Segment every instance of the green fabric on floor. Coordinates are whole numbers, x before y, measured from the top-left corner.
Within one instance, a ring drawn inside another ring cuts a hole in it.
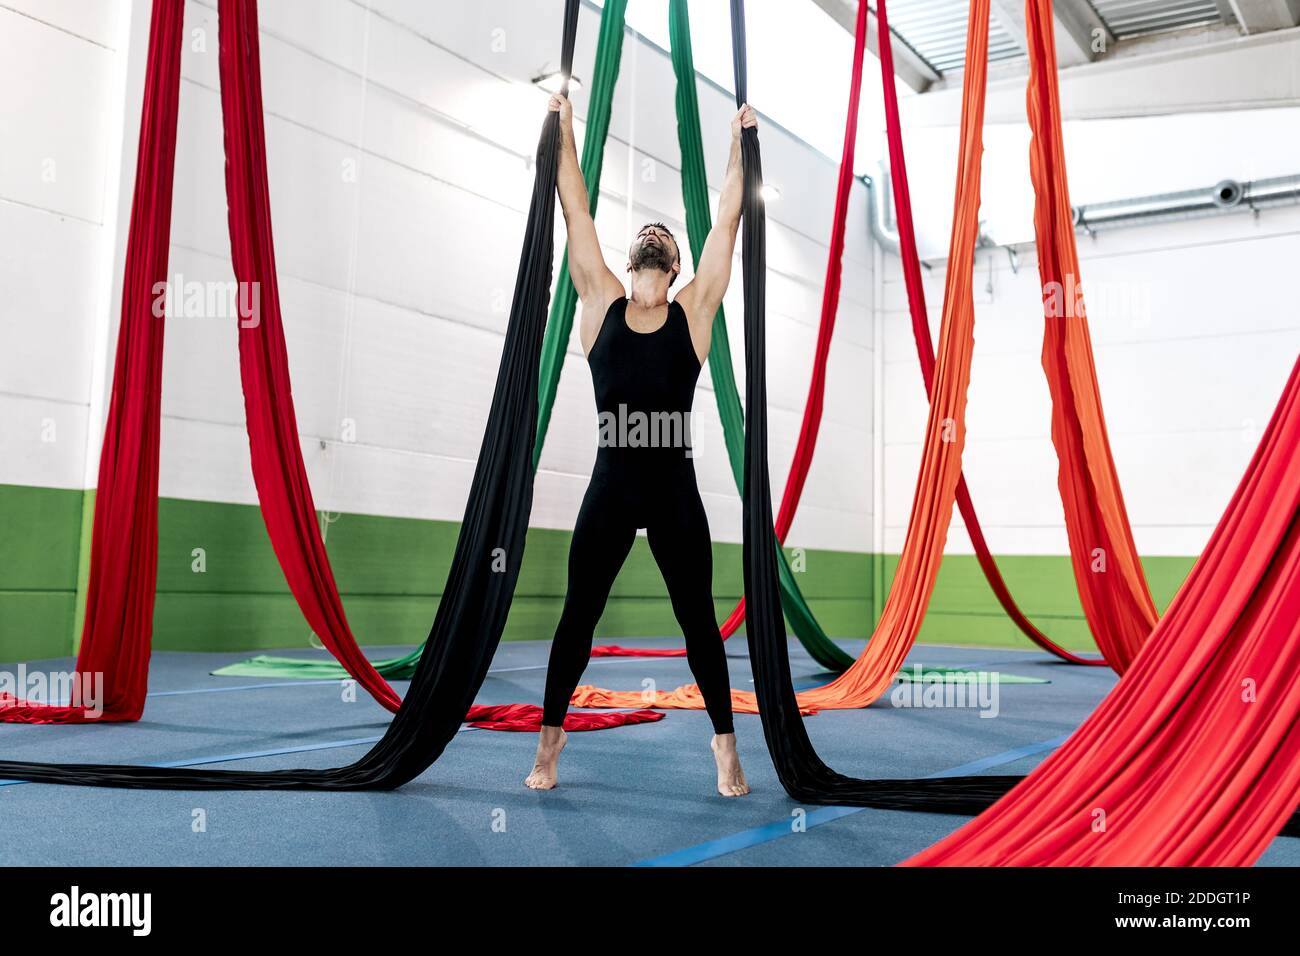
[[[269,655],[258,655],[246,660],[224,666],[211,672],[214,676],[228,676],[295,679],[345,679],[348,675],[344,668],[332,658],[319,660]],[[388,680],[398,680],[409,679],[413,674],[423,647],[422,643],[409,654],[390,659],[372,662],[378,672]]]

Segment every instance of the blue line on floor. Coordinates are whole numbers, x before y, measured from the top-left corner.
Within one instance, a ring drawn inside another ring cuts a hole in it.
[[[970,775],[1047,751],[1053,750],[1064,742],[1069,735],[1065,734],[1051,739],[1032,743],[1000,753],[977,759],[955,767],[929,775],[933,779]]]
[[[662,867],[687,866],[713,859],[723,855],[769,842],[792,834],[791,820],[787,818],[631,864],[638,867]],[[966,763],[928,776],[928,778],[942,778],[972,774],[1054,749],[1066,740],[1068,734],[1050,739],[1028,744]],[[846,806],[828,806],[807,810],[804,822],[807,828],[827,823],[870,808]]]

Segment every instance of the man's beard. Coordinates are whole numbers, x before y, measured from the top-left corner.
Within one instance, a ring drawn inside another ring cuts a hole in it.
[[[643,243],[634,248],[630,262],[633,271],[650,268],[659,270],[665,273],[670,273],[675,260],[675,254],[662,243]]]

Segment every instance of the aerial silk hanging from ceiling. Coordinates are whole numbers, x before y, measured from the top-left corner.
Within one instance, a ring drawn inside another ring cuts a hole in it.
[[[165,322],[153,317],[157,284],[166,284],[184,4],[171,0],[156,0],[153,10],[138,163],[124,285],[122,320],[96,500],[85,630],[77,667],[78,675],[102,671],[104,707],[99,717],[83,706],[49,706],[5,700],[0,720],[48,723],[139,719],[146,696],[157,563],[157,494],[161,375]],[[262,148],[260,81],[253,58],[253,72],[234,70],[222,95],[226,126],[232,258],[237,278],[260,283],[258,323],[240,323],[239,348],[253,475],[268,533],[289,587],[316,634],[362,686],[391,711],[401,700],[367,662],[351,636],[320,535],[298,441],[278,299],[263,157],[261,179],[253,174],[250,148]],[[232,148],[232,138],[255,131],[257,143],[241,154]],[[238,157],[250,168],[231,169]],[[256,109],[256,131],[248,111]]]
[[[525,241],[495,392],[465,516],[444,595],[410,689],[381,741],[356,763],[330,770],[222,771],[97,764],[56,765],[0,761],[3,778],[70,784],[178,789],[389,789],[413,779],[437,759],[469,710],[498,643],[517,576],[531,502],[538,363],[552,263],[558,117],[552,113],[544,126]],[[793,793],[872,806],[974,813],[1007,790],[1015,778],[871,781],[850,780],[827,769],[812,751],[794,702],[781,617],[766,451],[764,323],[765,226],[760,196],[761,172],[756,131],[748,128],[742,136],[745,176],[743,219],[748,428],[745,449],[745,578],[751,618],[748,639],[763,707],[764,731],[783,783]],[[229,83],[230,72],[248,71],[258,49],[255,5],[224,0],[219,5],[223,98],[252,94],[250,85]],[[265,169],[250,161],[261,151],[261,110],[226,108],[229,189],[238,196],[249,186],[238,181],[252,172],[262,183],[252,191],[265,197]],[[949,393],[959,422],[968,362],[949,375],[948,353],[970,356],[969,281],[964,308],[947,308],[937,373],[936,410]],[[973,252],[978,176],[963,175],[954,245]],[[732,0],[733,46],[739,98],[745,93],[743,4]],[[958,450],[938,448],[924,474],[945,473],[949,512]],[[566,0],[562,71],[570,73],[578,10],[578,0]],[[504,547],[508,565],[504,573],[492,570],[493,550]],[[238,213],[245,206],[232,202],[231,229],[250,229]],[[963,154],[963,168],[978,167],[978,149]],[[977,0],[978,22],[987,28],[987,0]]]
[[[1107,664],[1123,675],[1158,620],[1131,530],[1109,444],[1083,301],[1073,218],[1068,195],[1059,112],[1056,107],[1056,80],[1054,52],[1050,69],[1042,62],[1042,51],[1037,52],[1038,78],[1030,85],[1029,118],[1034,137],[1029,159],[1036,197],[1035,222],[1040,276],[1044,292],[1045,324],[1042,361],[1052,396],[1052,436],[1059,462],[1058,479],[1076,582],[1086,619]],[[1032,65],[1035,46],[1051,40],[1054,29],[1048,16],[1044,36],[1030,41]]]
[[[268,774],[86,765],[3,764],[6,778],[124,786],[365,788],[401,785],[435,761],[470,710],[501,635],[521,563],[532,491],[531,449],[536,425],[537,356],[541,344],[552,269],[558,114],[548,116],[539,145],[533,193],[495,393],[452,566],[422,659],[406,698],[380,742],[356,764],[330,771],[287,771]],[[304,475],[294,469],[290,445],[297,449],[290,396],[274,343],[253,350],[242,337],[251,332],[282,340],[274,277],[259,64],[256,4],[223,0],[219,6],[221,86],[232,259],[237,280],[258,294],[261,322],[240,332],[243,374],[250,438],[264,510],[268,499],[285,513],[268,514],[267,521],[280,562],[293,561],[285,570],[298,601],[328,590],[315,579],[329,572],[327,560],[316,566],[276,541],[277,530],[287,527],[304,536],[318,530],[314,521],[292,523],[290,512],[311,510]],[[183,4],[178,0],[154,0],[149,76],[142,129],[141,196],[150,197],[155,187],[167,198],[173,157]],[[141,324],[149,333],[162,326],[144,307],[124,312],[120,363],[133,373],[142,365],[154,375],[152,388],[114,384],[122,403],[117,416],[151,425],[154,478],[138,509],[155,513],[158,398],[156,374],[161,355],[161,332],[143,351],[134,336]],[[133,225],[133,236],[150,236],[157,272],[127,275],[127,301],[165,276],[169,202],[146,202]],[[570,75],[578,11],[578,0],[566,0],[561,71]],[[148,179],[156,162],[165,163],[164,176]],[[153,575],[140,589],[152,598]],[[140,648],[148,660],[147,625]],[[504,554],[504,571],[493,557]]]
[[[847,216],[852,186],[862,76],[866,42],[867,13],[866,4],[859,4],[855,27],[848,102],[820,315],[810,382],[800,429],[775,525],[775,534],[778,541],[778,567],[785,594],[793,587],[792,570],[779,546],[788,533],[793,522],[812,461],[823,412],[827,362],[840,297]],[[745,620],[745,603],[743,597],[721,627],[724,636],[734,633]],[[852,665],[852,658],[834,644],[829,644],[835,655],[833,670],[842,671]],[[680,19],[685,20],[685,0],[672,0],[670,11],[675,23],[680,7]],[[790,601],[782,601],[795,632],[800,633],[800,621],[792,615]],[[679,70],[678,78],[680,118],[684,76]],[[739,472],[740,458],[739,454],[732,457],[733,467]],[[674,34],[673,50],[675,65],[679,45]],[[689,55],[690,50],[688,37],[681,45]],[[694,100],[693,78],[689,87],[690,98]],[[830,666],[819,656],[819,663]],[[735,391],[733,378],[731,392]]]
[[[890,687],[919,631],[942,558],[961,467],[960,454],[965,438],[964,414],[973,340],[973,306],[971,283],[978,217],[989,0],[976,0],[971,4],[963,88],[961,129],[954,214],[934,388],[908,530],[897,569],[876,630],[853,665],[829,684],[795,694],[791,691],[783,624],[779,613],[759,628],[752,602],[756,593],[766,594],[767,570],[750,552],[769,537],[758,532],[753,514],[771,511],[766,464],[764,319],[764,233],[762,204],[756,196],[742,206],[742,237],[757,251],[745,254],[746,388],[745,565],[751,659],[755,669],[755,691],[732,690],[733,711],[762,714],[773,759],[808,740],[798,712],[867,707]],[[697,685],[690,684],[665,692],[615,692],[583,684],[575,690],[571,703],[580,707],[650,707],[701,709],[704,702]],[[746,185],[759,162],[756,138],[742,135]],[[732,38],[738,96],[743,95],[745,58],[742,38]],[[743,33],[743,10],[732,0],[733,29]],[[764,690],[778,701],[776,713],[767,713],[762,701]],[[756,414],[764,420],[761,439],[755,442]],[[759,473],[765,487],[754,490],[749,481]]]
[[[331,770],[209,771],[100,764],[58,765],[0,761],[0,777],[70,784],[181,789],[389,789],[412,779],[436,760],[468,712],[498,642],[517,574],[531,498],[536,376],[551,266],[558,122],[553,114],[544,126],[524,247],[496,388],[467,510],[445,592],[411,689],[382,740],[358,762]],[[967,777],[936,780],[854,780],[832,772],[817,757],[797,715],[780,612],[766,458],[764,320],[764,221],[758,193],[761,177],[756,130],[743,132],[745,183],[743,244],[747,380],[746,400],[751,426],[746,435],[745,570],[751,621],[748,635],[767,741],[784,787],[799,800],[970,814],[984,808],[1018,781],[1013,777]],[[961,404],[970,365],[969,272],[964,285],[949,278],[929,429],[944,411],[956,411],[956,449],[948,451],[928,441],[921,484],[939,484],[937,496],[922,486],[916,499],[930,502],[946,493],[949,513],[959,467]],[[972,252],[978,192],[978,132],[983,72],[967,77],[963,108],[963,145],[952,251]],[[1291,556],[1287,581],[1295,589],[1297,546],[1294,524],[1300,471],[1296,466],[1297,375],[1293,375],[1288,397],[1270,429],[1268,440],[1289,438],[1290,459],[1275,469],[1281,480],[1252,499],[1256,511],[1267,511],[1267,499],[1290,502],[1290,523],[1285,534],[1263,522],[1261,541],[1284,534]],[[229,73],[256,62],[256,7],[221,0],[223,98]],[[225,111],[230,178],[248,176],[247,153],[260,141],[261,110],[239,113],[251,123],[249,130],[232,126],[233,110]],[[745,95],[743,4],[732,0],[733,38],[738,98]],[[971,41],[982,59],[988,12],[987,0],[976,0],[971,9]],[[577,0],[567,0],[562,67],[569,74],[577,16]],[[1228,609],[1245,576],[1217,576],[1222,599],[1199,604]],[[1286,723],[1295,723],[1296,681],[1260,682],[1293,706]],[[506,572],[489,572],[491,549],[504,545],[508,558]],[[1299,617],[1293,602],[1280,610],[1293,633]],[[1264,675],[1275,661],[1266,657],[1253,661]],[[1169,619],[1181,620],[1181,596]],[[232,203],[232,227],[248,228],[238,222]],[[1213,745],[1222,751],[1224,736],[1215,736]],[[1141,681],[1127,680],[1120,687],[1143,686]],[[510,720],[509,711],[489,715]]]
[[[602,10],[595,62],[593,66],[581,164],[585,181],[589,183],[590,211],[594,218],[600,194],[599,185],[623,43],[627,0],[608,0]],[[569,277],[567,250],[561,260],[559,277],[543,343],[538,397],[539,411],[538,431],[532,465],[536,469],[562,369],[577,302],[576,293]],[[257,655],[247,660],[224,666],[212,672],[218,676],[273,677],[283,679],[324,679],[345,677],[349,672],[335,660],[306,659],[272,655]],[[406,680],[413,675],[423,650],[421,645],[397,656],[372,662],[376,671],[389,680]]]
[[[1300,705],[1300,521],[1300,367],[1297,363],[1257,452],[1208,545],[1166,614],[1124,678],[1077,733],[1005,800],[975,822],[910,861],[917,864],[984,865],[1245,865],[1254,861],[1286,820],[1300,795],[1300,735],[1296,731]]]
[[[1207,546],[1163,618],[1121,680],[1080,728],[1002,801],[954,833],[906,862],[911,865],[1239,866],[1252,864],[1280,831],[1297,832],[1293,812],[1300,799],[1300,365],[1298,361],[1254,457]]]
[[[793,692],[786,638],[777,599],[777,572],[771,544],[774,537],[767,458],[765,283],[766,276],[765,219],[760,190],[763,179],[757,129],[743,128],[741,141],[744,175],[741,227],[746,349],[746,444],[743,518],[745,591],[749,619],[747,637],[764,734],[779,780],[793,798],[811,802],[956,812],[982,801],[1006,785],[1007,778],[968,777],[927,780],[863,780],[846,777],[829,768],[816,754],[799,713],[800,705],[826,700],[874,697],[891,682],[918,629],[935,579],[953,506],[964,436],[964,411],[973,342],[973,307],[971,283],[979,201],[981,144],[989,7],[989,0],[973,0],[970,6],[955,206],[935,383],[912,514],[900,564],[875,635],[850,670],[810,698]],[[736,102],[747,99],[743,0],[731,0]]]
[[[825,378],[825,363],[838,302],[840,265],[852,167],[865,19],[858,29],[849,117],[846,124],[845,157],[841,169],[813,376],[804,422],[778,524],[778,536],[784,538],[791,524],[815,444]],[[669,0],[671,58],[676,80],[676,105],[688,239],[693,257],[697,261],[711,221],[686,0]],[[581,162],[593,217],[597,211],[604,154],[624,34],[626,0],[614,0],[603,7]],[[576,292],[569,277],[565,252],[543,342],[539,391],[539,421],[533,468],[538,463],[564,363],[577,305]],[[724,312],[720,305],[715,321],[708,362],[730,464],[739,490],[743,473],[743,414],[733,372]],[[814,660],[828,669],[842,672],[854,660],[825,634],[800,591],[783,551],[779,553],[783,608],[794,632]],[[343,676],[348,672],[336,662],[269,655],[260,655],[215,670],[216,675],[316,679]],[[379,674],[391,680],[410,678],[419,657],[419,647],[405,654],[373,663]],[[616,645],[594,645],[593,657],[627,656],[684,657],[683,648],[627,648]],[[725,640],[743,624],[743,599],[721,627]]]
[[[180,70],[181,4],[163,0],[154,6],[132,226],[129,234],[122,324],[97,498],[86,631],[74,684],[79,698],[96,692],[81,676],[102,673],[102,700],[53,706],[0,696],[0,720],[37,723],[139,720],[146,699],[156,578],[158,437],[164,322],[154,316],[155,284],[166,278]],[[365,659],[350,631],[320,532],[297,436],[272,239],[266,171],[258,50],[245,34],[222,33],[232,51],[223,89],[232,265],[236,276],[259,287],[258,323],[240,323],[238,343],[254,482],[272,546],[294,596],[313,630],[343,664],[331,663],[340,676],[351,675],[385,707],[395,712],[401,699]],[[520,730],[541,725],[525,704],[503,718],[478,706],[468,709],[465,719],[484,729]],[[599,714],[572,714],[566,729],[591,730],[644,722],[644,710],[609,721]],[[132,520],[123,532],[116,522],[123,514]],[[245,26],[256,32],[255,9]],[[125,499],[132,507],[114,507]]]
[[[154,605],[157,555],[158,436],[164,323],[153,317],[156,284],[166,282],[167,276],[182,36],[181,0],[155,0],[149,45],[136,177],[124,271],[121,321],[95,501],[85,616],[74,681],[78,696],[95,674],[103,674],[100,699],[87,705],[49,706],[0,695],[0,720],[36,723],[138,720],[145,704]]]
[[[1158,625],[1125,670],[1123,678],[1081,727],[1019,786],[989,811],[907,862],[913,865],[970,865],[1239,866],[1253,863],[1283,827],[1294,833],[1293,811],[1300,800],[1300,364],[1297,360],[1276,409],[1243,478],[1201,556]],[[1035,219],[1044,289],[1074,266],[1074,236],[1065,177],[1051,4],[1046,0],[1026,0],[1030,69],[1031,170],[1036,194]],[[1086,343],[1086,327],[1075,340],[1062,328],[1057,346],[1076,360]]]
[[[878,29],[878,50],[881,67],[890,173],[899,238],[899,251],[911,316],[913,333],[927,396],[932,392],[935,360],[928,319],[912,215],[892,55],[892,36],[889,30],[885,0],[878,0],[876,10]],[[988,546],[963,474],[958,483],[956,501],[978,562],[999,603],[1013,623],[1034,643],[1057,656],[1072,663],[1088,665],[1105,665],[1105,660],[1081,657],[1061,647],[1040,631],[1025,615],[1015,601]]]
[[[1254,550],[1254,569],[1286,585],[1246,618],[1262,632],[1272,628],[1272,648],[1246,641],[1250,667],[1226,667],[1216,687],[1197,666],[1205,652],[1193,637],[1187,659],[1161,668],[1159,640],[1139,661],[1164,676],[1169,693],[1156,695],[1161,706],[1178,709],[1183,687],[1205,683],[1205,707],[1219,716],[1214,732],[1206,732],[1203,713],[1194,715],[1194,725],[1172,734],[1162,720],[1138,717],[1134,699],[1152,700],[1146,680],[1124,679],[1111,697],[1130,695],[1115,704],[1112,718],[1132,721],[1125,734],[1103,716],[1088,722],[1123,747],[1142,732],[1163,737],[1129,777],[1133,809],[1150,821],[1152,844],[1181,829],[1218,848],[1262,845],[1285,824],[1288,832],[1299,832],[1296,817],[1286,824],[1300,792],[1300,680],[1300,527],[1300,374],[1296,372],[1255,464],[1274,440],[1285,450],[1270,463],[1268,483],[1256,488],[1250,475],[1244,485],[1257,492],[1245,506],[1264,519],[1245,531],[1239,543],[1281,541],[1286,565],[1269,567],[1274,556],[1267,547]],[[798,712],[776,592],[776,570],[768,538],[772,533],[766,454],[765,335],[765,233],[759,189],[762,180],[756,129],[742,130],[745,186],[742,210],[746,358],[745,591],[751,616],[747,634],[766,741],[781,783],[793,799],[810,802],[960,813],[1016,780],[1008,776],[909,780],[856,780],[834,772],[816,755]],[[957,191],[933,395],[908,540],[948,525],[960,470],[964,405],[972,346],[971,270],[976,232],[989,0],[973,0],[970,6]],[[1199,576],[1212,599],[1200,601],[1179,594],[1169,619],[1180,621],[1182,608],[1199,607],[1205,616],[1225,624],[1252,591],[1231,567],[1211,568]],[[1215,770],[1226,765],[1242,770],[1231,793],[1217,793],[1216,814],[1203,825],[1188,819],[1179,793],[1151,780],[1156,775],[1208,791],[1215,790]],[[1042,841],[1034,796],[1049,800],[1058,792],[1040,773],[1040,793],[1021,800],[1026,814],[1010,839],[990,837],[983,846],[1029,846]],[[1270,699],[1253,703],[1259,748],[1247,754],[1238,749],[1244,702],[1237,689],[1246,678]],[[744,0],[731,0],[737,101],[745,100]],[[1085,786],[1104,787],[1117,765],[1104,754],[1094,754],[1096,761],[1076,779]],[[881,622],[898,619],[899,584],[933,572],[921,561],[910,575],[901,565]],[[1117,856],[1125,853],[1122,814],[1110,842]],[[1075,841],[1086,842],[1090,815],[1070,833]],[[1207,761],[1169,759],[1181,747]],[[942,551],[942,531],[929,553],[936,561]],[[1044,17],[1052,16],[1049,0],[1036,0]],[[896,637],[886,630],[871,641]],[[912,554],[905,543],[903,562]]]
[[[669,0],[670,54],[675,76],[677,125],[682,167],[682,191],[689,245],[694,259],[697,263],[712,224],[687,2],[683,0]],[[848,187],[851,183],[853,141],[856,134],[856,98],[852,98],[846,139],[847,165],[842,164],[828,259],[828,279],[823,291],[822,315],[805,426],[807,434],[810,414],[820,419],[820,401],[811,407],[824,388],[825,355],[838,304],[840,262],[842,258]],[[708,364],[722,424],[729,463],[738,490],[743,495],[744,416],[734,374],[724,311],[720,304],[714,323]],[[828,670],[843,671],[853,660],[825,634],[801,593],[793,572],[778,541],[776,549],[783,610],[795,634],[813,659]],[[810,458],[817,432],[814,424],[809,435],[802,434],[791,474]],[[743,598],[720,628],[724,639],[736,632],[744,619]],[[793,504],[786,525],[777,529],[778,538],[784,538],[794,511]]]

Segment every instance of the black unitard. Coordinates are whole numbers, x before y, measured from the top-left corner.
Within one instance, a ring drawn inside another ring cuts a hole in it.
[[[649,545],[667,587],[675,615],[685,639],[689,667],[700,688],[716,734],[733,732],[727,662],[712,600],[712,548],[707,518],[698,492],[690,444],[690,412],[701,365],[694,349],[684,309],[674,301],[669,304],[666,322],[654,332],[638,333],[626,325],[627,298],[612,302],[588,358],[595,390],[600,439],[595,467],[576,522],[569,555],[567,596],[551,649],[545,690],[543,724],[560,727],[572,694],[587,665],[595,629],[616,576],[632,546],[638,529],[645,528]]]

